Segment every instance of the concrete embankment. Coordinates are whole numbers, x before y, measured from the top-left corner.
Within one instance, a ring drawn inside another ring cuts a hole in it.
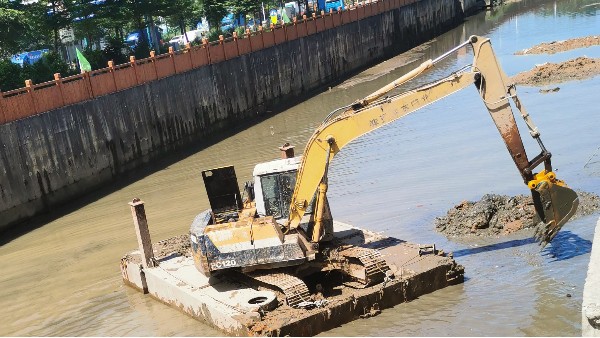
[[[600,220],[599,218],[595,231],[587,276],[584,288],[582,310],[582,336],[600,337]]]
[[[370,65],[407,50],[456,26],[475,5],[473,1],[420,0],[414,3],[354,22],[222,62],[210,65],[101,97],[0,126],[0,231],[62,203],[72,200],[137,168],[154,159],[232,127],[275,111],[278,105],[299,98]]]

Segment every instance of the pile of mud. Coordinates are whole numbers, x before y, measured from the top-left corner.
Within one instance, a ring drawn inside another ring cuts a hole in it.
[[[154,258],[157,260],[161,260],[162,259],[172,255],[178,255],[186,257],[191,257],[192,254],[191,249],[191,245],[190,238],[189,234],[185,234],[177,236],[168,239],[157,242],[152,244]],[[128,261],[137,264],[141,264],[141,256],[138,252],[137,254],[128,253],[122,258]]]
[[[436,230],[443,233],[447,236],[452,237],[471,235],[484,236],[491,236],[506,235],[524,229],[535,227],[540,221],[536,213],[531,196],[519,195],[513,197],[504,195],[486,194],[478,202],[464,201],[450,209],[446,216],[436,218],[435,223]],[[579,201],[579,207],[572,219],[591,214],[600,209],[600,197],[596,194],[578,191]]]
[[[516,52],[515,55],[540,54],[553,54],[570,50],[574,49],[592,47],[590,46],[600,45],[600,36],[589,36],[585,37],[572,39],[560,41],[555,41],[547,43],[542,43],[531,48]]]
[[[520,73],[513,77],[514,83],[534,86],[543,86],[557,83],[590,78],[600,74],[600,59],[584,57],[577,58],[560,63],[547,63],[537,66],[531,70]]]

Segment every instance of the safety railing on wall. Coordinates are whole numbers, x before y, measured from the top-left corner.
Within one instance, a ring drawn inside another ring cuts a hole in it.
[[[260,26],[257,32],[246,31],[243,37],[234,33],[233,37],[225,39],[221,35],[218,41],[209,43],[205,38],[200,46],[187,46],[179,52],[170,47],[169,52],[158,56],[152,50],[149,58],[137,60],[132,56],[129,63],[116,65],[109,61],[108,67],[78,75],[62,78],[58,73],[54,75],[54,80],[34,85],[31,80],[27,80],[23,88],[0,93],[0,124],[24,118],[75,103],[84,101],[193,69],[231,59],[323,31],[356,21],[416,2],[417,0],[372,0],[359,3],[344,10],[326,13],[322,11],[320,15],[312,14],[312,18],[304,16],[301,20],[293,19],[291,23],[272,25],[267,30]]]

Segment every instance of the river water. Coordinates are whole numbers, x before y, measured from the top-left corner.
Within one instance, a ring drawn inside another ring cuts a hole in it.
[[[512,75],[547,61],[563,61],[581,55],[600,57],[600,46],[552,55],[516,56],[512,53],[539,43],[600,34],[600,6],[592,0],[528,1],[504,5],[498,10],[473,16],[458,28],[414,50],[369,69],[296,106],[191,155],[173,154],[179,160],[149,168],[151,174],[103,189],[50,216],[31,221],[43,225],[0,246],[2,269],[0,280],[0,335],[37,336],[213,336],[221,333],[122,284],[119,269],[120,256],[137,246],[128,203],[134,196],[144,199],[153,242],[186,232],[196,213],[209,207],[199,173],[204,169],[231,164],[235,165],[240,183],[250,178],[254,164],[278,157],[276,146],[289,142],[301,149],[316,126],[332,110],[367,95],[427,59],[438,56],[473,34],[489,36],[507,74]],[[571,221],[550,245],[542,252],[526,233],[497,238],[448,239],[436,232],[432,221],[461,200],[476,200],[486,193],[514,194],[528,193],[475,89],[467,89],[353,142],[338,155],[331,166],[329,197],[334,217],[339,220],[416,243],[432,243],[455,254],[456,260],[466,268],[465,282],[384,311],[377,317],[359,320],[327,332],[322,335],[350,336],[465,336],[580,335],[582,293],[597,214]],[[559,176],[575,188],[600,194],[598,94],[600,90],[600,77],[561,84],[557,93],[541,94],[537,88],[519,86],[519,95],[538,126]],[[471,62],[471,55],[461,50],[432,71],[422,82],[430,81]],[[539,152],[534,143],[526,140],[530,158]]]

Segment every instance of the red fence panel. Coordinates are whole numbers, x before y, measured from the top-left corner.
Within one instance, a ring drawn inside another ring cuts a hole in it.
[[[56,85],[55,81],[51,81],[36,85],[32,87],[35,109],[36,112],[39,113],[54,109],[63,106],[62,92],[60,86]]]
[[[6,119],[5,114],[6,108],[4,108],[3,100],[3,96],[1,92],[0,93],[0,124],[3,124],[7,122],[7,117]]]
[[[298,38],[297,25],[297,23],[292,23],[294,24],[288,25],[286,27],[286,41],[289,41],[294,40]]]
[[[66,105],[84,101],[92,98],[88,86],[87,78],[81,74],[62,79],[62,91],[64,103]]]
[[[263,42],[263,38],[262,33],[258,33],[250,36],[250,40],[251,48],[252,52],[260,50],[264,48]]]
[[[224,49],[222,44],[218,42],[213,42],[208,45],[209,57],[210,63],[213,64],[220,62],[225,60],[225,54]]]
[[[91,86],[93,95],[95,97],[108,94],[116,91],[115,80],[114,82],[113,73],[109,69],[106,68],[94,71],[89,73]]]
[[[390,11],[392,6],[392,0],[384,0],[383,2],[384,6],[384,10],[386,11]]]
[[[307,23],[307,35],[311,35],[316,33],[317,32],[317,28],[315,19],[313,18],[309,19],[308,19],[306,23]]]
[[[239,39],[237,40],[238,48],[238,52],[240,56],[251,52],[252,51],[250,43],[250,39],[249,36],[244,37],[246,38]]]
[[[365,3],[364,6],[365,13],[365,17],[369,17],[373,15],[374,14],[373,11],[374,7],[375,7],[373,3]]]
[[[365,18],[365,7],[364,5],[360,5],[356,8],[357,14],[357,20],[361,20]]]
[[[358,7],[354,7],[350,12],[351,22],[355,22],[359,20],[358,16],[359,12]]]
[[[341,19],[342,25],[345,24],[349,23],[352,21],[351,12],[356,12],[349,9],[346,10],[342,11],[341,15]]]
[[[224,49],[225,59],[228,60],[239,56],[238,48],[236,39],[233,39],[228,41],[224,42],[223,47]]]
[[[121,90],[135,86],[138,84],[137,79],[135,65],[136,64],[130,63],[124,64],[116,66],[114,73],[117,90]]]
[[[372,11],[372,15],[376,15],[380,13],[380,10],[379,1],[377,2],[373,2],[371,3]]]
[[[333,16],[332,14],[328,14],[323,17],[324,21],[324,29],[331,29],[334,27],[333,24]]]
[[[316,26],[317,28],[317,32],[322,32],[324,29],[325,31],[325,20],[323,16],[320,16],[315,19]]]
[[[263,39],[263,48],[268,48],[274,45],[275,43],[275,37],[274,33],[273,28],[268,32],[263,31],[263,35],[262,33]]]
[[[181,53],[173,55],[173,59],[176,73],[182,73],[192,69],[192,63],[190,50],[185,50]]]
[[[147,82],[152,81],[157,79],[155,66],[152,58],[147,58],[136,61],[136,73],[138,85]]]
[[[299,22],[296,27],[297,29],[297,37],[300,38],[304,37],[308,35],[307,30],[307,24],[308,24],[306,20],[302,20],[304,21]]]
[[[190,53],[191,55],[192,65],[195,69],[196,68],[206,65],[209,63],[209,58],[207,45],[204,45],[200,46],[195,46],[191,48]]]
[[[168,53],[157,56],[155,59],[155,63],[156,73],[158,79],[173,75],[175,74],[175,66],[174,61],[171,53]]]
[[[274,43],[278,45],[283,43],[286,42],[286,31],[284,26],[276,26],[273,32],[274,34]]]
[[[334,27],[338,27],[342,25],[342,13],[344,12],[334,12],[332,16],[333,20],[333,23]]]
[[[26,88],[22,88],[7,92],[2,94],[4,97],[3,101],[4,115],[6,122],[10,122],[19,119],[27,117],[35,114],[36,113],[34,104],[33,99],[33,95]]]

